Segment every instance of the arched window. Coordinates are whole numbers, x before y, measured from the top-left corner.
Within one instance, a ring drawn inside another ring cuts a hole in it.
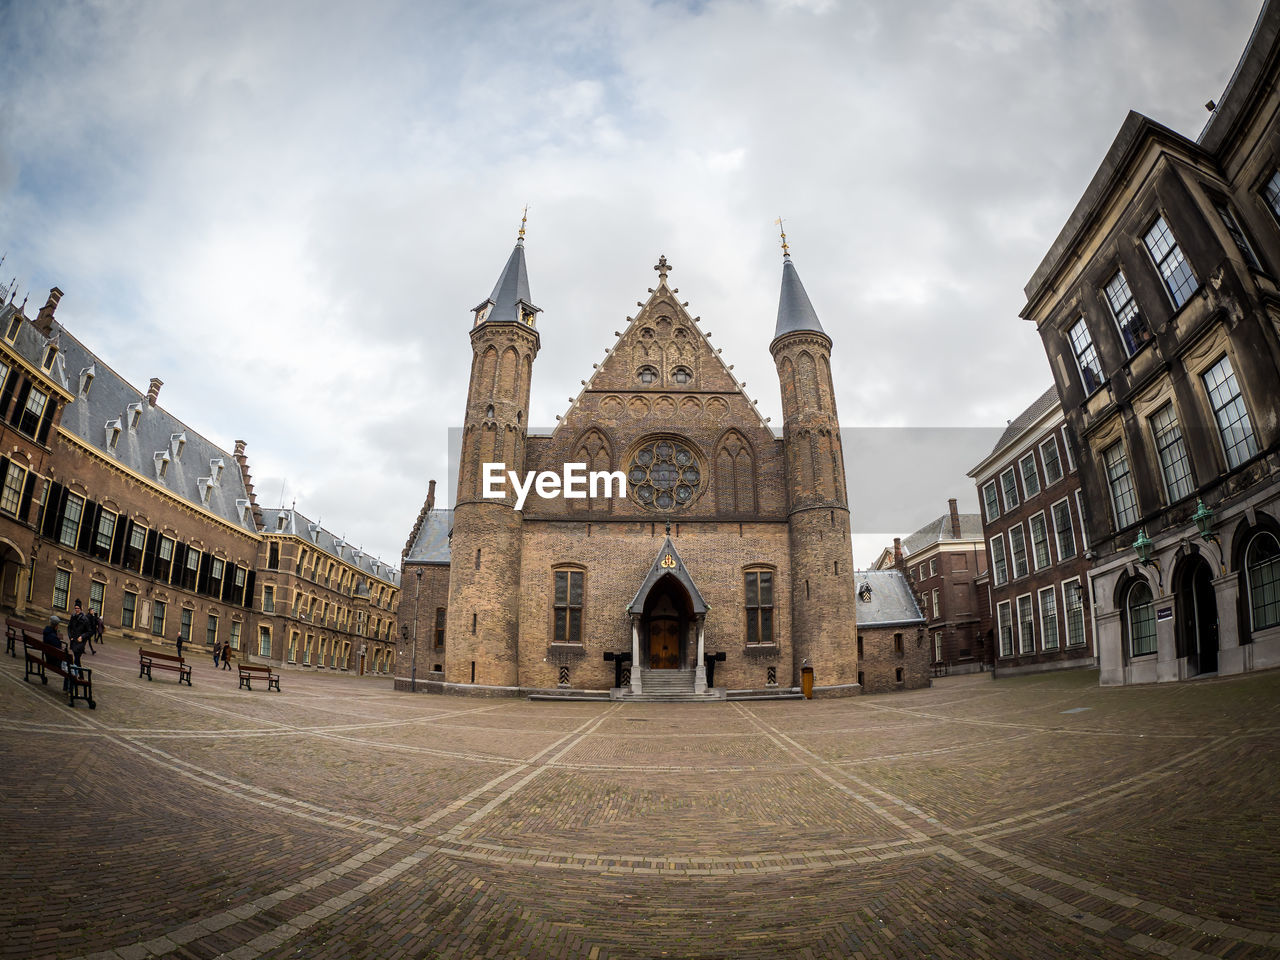
[[[1260,630],[1280,625],[1280,543],[1272,533],[1264,531],[1253,535],[1246,552],[1246,565],[1252,630]]]
[[[654,383],[658,378],[658,372],[654,367],[645,365],[640,368],[637,375],[641,383],[646,385]]]
[[[687,384],[691,382],[692,378],[692,373],[687,367],[679,366],[672,371],[671,378],[674,383],[679,384]]]
[[[1136,657],[1156,652],[1156,627],[1151,588],[1146,582],[1140,580],[1129,588],[1125,604],[1126,619],[1129,637],[1130,657]]]

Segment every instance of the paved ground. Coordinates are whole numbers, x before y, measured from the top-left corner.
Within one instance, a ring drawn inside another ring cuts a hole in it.
[[[1170,686],[1101,690],[1093,672],[1001,681],[953,677],[926,691],[839,701],[672,705],[540,704],[396,694],[389,680],[285,673],[282,693],[237,690],[235,679],[197,657],[194,688],[137,679],[136,648],[115,642],[93,658],[98,709],[68,708],[53,687],[23,684],[21,659],[0,658],[0,830],[0,957],[588,957],[1129,957],[1142,955],[1237,958],[1280,957],[1280,672]]]

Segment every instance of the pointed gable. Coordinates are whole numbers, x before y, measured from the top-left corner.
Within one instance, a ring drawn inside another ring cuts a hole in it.
[[[522,322],[533,326],[536,314],[542,310],[532,304],[524,253],[524,238],[520,236],[489,297],[473,308],[475,326],[487,322]]]
[[[685,588],[690,598],[694,615],[699,616],[707,614],[708,607],[689,574],[668,533],[645,579],[627,609],[629,614],[638,615],[643,614],[645,604],[653,587],[665,576],[672,576]]]

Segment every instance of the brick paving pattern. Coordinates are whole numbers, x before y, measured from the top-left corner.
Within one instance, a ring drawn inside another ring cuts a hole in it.
[[[1086,957],[1280,958],[1280,671],[1176,685],[1101,689],[1093,671],[992,681],[985,676],[947,678],[929,690],[845,700],[700,704],[539,703],[395,694],[388,679],[285,672],[282,693],[237,690],[235,676],[195,661],[194,687],[137,678],[136,650],[117,641],[89,657],[99,709],[69,708],[53,687],[23,683],[21,660],[0,656],[4,852],[0,852],[0,958],[141,958],[630,957]]]

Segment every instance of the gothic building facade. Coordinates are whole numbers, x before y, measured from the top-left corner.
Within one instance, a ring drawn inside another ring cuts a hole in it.
[[[614,696],[652,695],[660,690],[713,698],[730,691],[776,691],[812,682],[816,696],[860,693],[849,511],[830,355],[832,346],[787,254],[784,258],[776,332],[770,346],[781,386],[784,425],[780,435],[771,428],[668,281],[669,264],[660,258],[656,286],[549,435],[528,432],[530,386],[540,348],[539,313],[530,296],[522,235],[489,297],[473,310],[471,378],[464,414],[456,502],[451,512],[425,507],[406,545],[400,621],[406,625],[397,674],[400,686],[437,691],[500,693],[615,690]],[[584,482],[585,497],[560,496],[561,480],[548,481],[549,497],[531,491],[522,502],[510,482],[493,485],[493,463],[521,478],[544,471],[562,478],[568,464],[581,464],[584,475],[613,474],[611,487]]]

